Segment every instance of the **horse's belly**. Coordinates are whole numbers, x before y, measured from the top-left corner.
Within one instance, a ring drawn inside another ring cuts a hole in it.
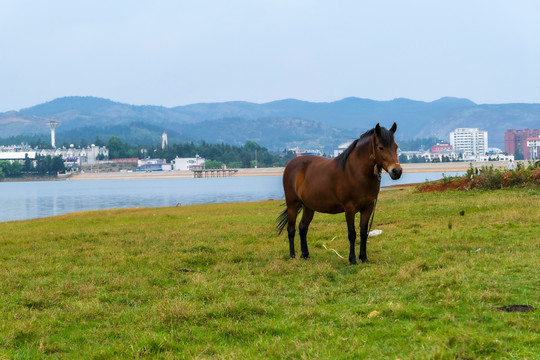
[[[330,194],[326,192],[310,191],[305,191],[298,194],[303,204],[309,208],[315,211],[323,213],[335,214],[343,212],[344,210],[343,204],[336,198],[334,194]]]

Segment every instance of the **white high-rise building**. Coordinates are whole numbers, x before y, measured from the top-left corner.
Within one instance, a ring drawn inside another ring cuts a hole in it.
[[[450,143],[453,147],[454,151],[461,152],[465,155],[470,155],[474,156],[479,155],[485,155],[487,151],[488,145],[488,135],[487,131],[481,131],[477,128],[458,128],[454,130],[456,131],[450,133]]]

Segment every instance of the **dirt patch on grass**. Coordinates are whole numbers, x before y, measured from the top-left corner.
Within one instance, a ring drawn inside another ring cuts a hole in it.
[[[510,312],[527,312],[534,311],[535,309],[533,306],[529,305],[509,305],[505,306],[496,308],[501,311]]]

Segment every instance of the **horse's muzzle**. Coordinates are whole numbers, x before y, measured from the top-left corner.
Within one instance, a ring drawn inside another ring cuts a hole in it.
[[[402,169],[400,165],[398,164],[389,167],[388,172],[393,180],[396,180],[400,178],[402,174]]]

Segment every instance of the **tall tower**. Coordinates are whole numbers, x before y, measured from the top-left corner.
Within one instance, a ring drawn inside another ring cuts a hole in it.
[[[168,141],[166,132],[164,131],[162,135],[162,149],[166,149],[164,148],[168,146]]]
[[[55,129],[60,123],[56,121],[49,121],[47,124],[48,126],[51,130],[51,142],[52,148],[56,148],[55,143]]]

